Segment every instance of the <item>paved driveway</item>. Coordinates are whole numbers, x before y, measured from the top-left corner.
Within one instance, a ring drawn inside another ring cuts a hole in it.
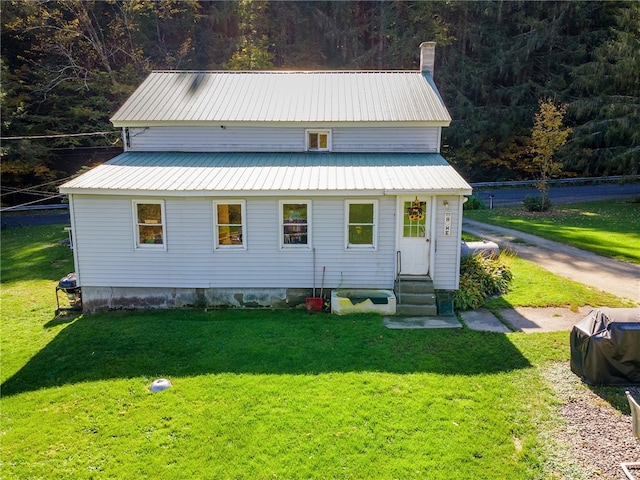
[[[631,300],[640,304],[640,265],[623,262],[601,256],[566,245],[514,230],[486,224],[468,219],[463,219],[463,230],[469,233],[496,243],[502,248],[508,247],[522,258],[532,261],[551,272],[570,279]]]

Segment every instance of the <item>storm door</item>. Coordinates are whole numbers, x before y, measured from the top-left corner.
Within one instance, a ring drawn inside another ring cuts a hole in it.
[[[430,234],[429,230],[430,220],[429,215],[430,211],[429,198],[422,196],[414,196],[410,197],[398,197],[398,244],[400,273],[406,275],[427,275],[429,271]]]

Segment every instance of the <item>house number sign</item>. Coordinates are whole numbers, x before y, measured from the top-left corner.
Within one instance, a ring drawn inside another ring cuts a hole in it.
[[[444,236],[450,236],[451,234],[451,213],[449,212],[445,212],[444,223]]]

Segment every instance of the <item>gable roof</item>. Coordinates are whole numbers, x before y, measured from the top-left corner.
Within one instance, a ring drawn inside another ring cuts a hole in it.
[[[434,125],[447,126],[451,118],[429,74],[415,71],[278,71],[259,72],[215,71],[154,71],[149,75],[111,119],[115,127],[192,122],[199,123],[262,122],[427,122]]]
[[[64,193],[131,195],[206,195],[227,196],[240,194],[244,196],[295,195],[376,195],[408,193],[471,194],[471,187],[440,154],[316,153],[228,153],[126,152],[62,185],[59,190]]]

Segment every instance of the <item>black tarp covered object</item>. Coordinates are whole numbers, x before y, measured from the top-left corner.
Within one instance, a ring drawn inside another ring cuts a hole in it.
[[[592,310],[583,320],[574,325],[570,335],[571,354],[571,371],[581,377],[584,382],[594,385],[623,385],[640,384],[640,308],[627,308],[617,309],[604,308]]]

